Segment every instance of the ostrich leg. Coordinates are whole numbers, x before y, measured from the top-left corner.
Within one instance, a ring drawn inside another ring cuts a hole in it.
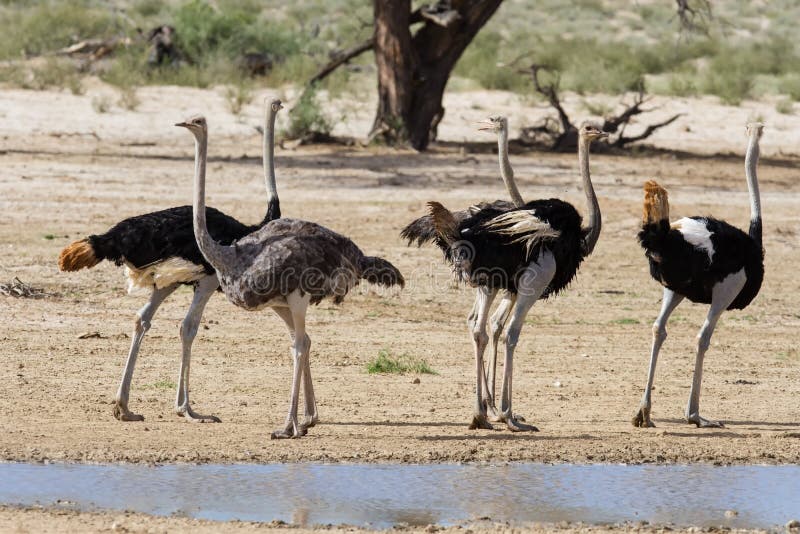
[[[494,422],[502,421],[497,411],[495,401],[496,398],[495,393],[497,358],[499,340],[514,304],[516,297],[509,292],[505,292],[499,305],[490,319],[489,326],[491,333],[491,358],[488,365],[488,375],[487,379],[488,385],[486,393],[488,400],[488,407],[489,419]]]
[[[115,398],[114,415],[119,421],[144,421],[144,416],[132,413],[128,408],[130,387],[134,369],[141,343],[145,334],[150,327],[152,319],[161,303],[177,288],[179,284],[174,284],[163,288],[153,290],[147,303],[137,312],[131,346],[125,366],[122,379]]]
[[[193,299],[188,312],[181,325],[180,330],[182,345],[182,357],[179,375],[179,381],[175,407],[177,415],[181,416],[192,422],[222,422],[216,416],[210,415],[206,416],[195,413],[190,406],[189,397],[189,378],[191,353],[192,345],[197,333],[205,306],[219,286],[217,275],[209,275],[199,280],[195,289]]]
[[[295,330],[292,349],[293,357],[293,375],[289,408],[284,428],[274,431],[271,436],[273,439],[296,438],[301,437],[305,432],[305,428],[299,425],[297,419],[297,413],[300,389],[304,367],[309,356],[308,349],[310,340],[305,331],[305,316],[310,300],[310,294],[300,295],[299,290],[287,295],[287,301]]]
[[[741,291],[746,281],[746,276],[743,269],[730,275],[716,285],[712,291],[712,303],[705,322],[698,336],[698,344],[695,368],[689,400],[686,411],[686,418],[688,422],[693,423],[698,427],[720,428],[724,426],[721,422],[706,419],[700,416],[699,409],[704,356],[710,344],[710,340],[718,320],[721,315]]]
[[[474,323],[470,320],[475,355],[476,375],[476,402],[474,416],[469,429],[494,429],[487,419],[487,401],[482,390],[487,387],[483,359],[483,355],[488,342],[488,336],[486,329],[489,309],[498,291],[480,286],[477,291],[475,304],[473,308],[475,315]]]
[[[647,382],[641,402],[639,411],[633,419],[632,422],[635,427],[655,427],[650,418],[651,402],[651,391],[653,386],[655,369],[659,353],[662,345],[667,336],[666,326],[669,318],[676,307],[683,301],[684,297],[674,292],[669,289],[665,288],[663,294],[661,310],[653,326],[653,338]]]
[[[506,353],[504,365],[504,373],[501,396],[501,417],[510,431],[539,431],[535,426],[522,423],[519,418],[514,416],[512,409],[513,356],[525,318],[533,305],[542,295],[550,283],[556,271],[556,264],[554,256],[550,252],[545,250],[539,256],[538,260],[530,264],[520,278],[518,286],[517,299],[512,310],[506,336]]]
[[[305,419],[301,426],[308,428],[315,426],[319,419],[318,414],[310,371],[310,359],[306,359],[306,364],[303,371],[304,403],[305,401]],[[291,312],[286,308],[279,308],[277,307],[272,309],[283,319],[290,331],[290,336],[294,342],[295,331]],[[311,340],[306,334],[306,341],[310,352]]]

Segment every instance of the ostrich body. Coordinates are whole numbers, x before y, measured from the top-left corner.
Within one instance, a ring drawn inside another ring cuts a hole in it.
[[[708,315],[699,333],[693,382],[685,414],[687,421],[699,427],[722,427],[723,423],[703,418],[699,410],[703,363],[714,330],[720,316],[726,310],[746,308],[759,292],[764,275],[760,197],[756,172],[763,124],[754,123],[747,126],[748,142],[745,165],[751,208],[749,234],[723,221],[708,217],[687,217],[670,224],[667,192],[654,181],[648,181],[645,185],[643,225],[638,237],[649,261],[651,276],[664,287],[662,307],[653,327],[653,339],[647,383],[638,412],[632,421],[635,427],[654,427],[651,418],[651,393],[659,351],[667,335],[666,324],[672,312],[685,298],[693,302],[710,304]]]
[[[512,412],[512,391],[513,357],[525,317],[535,302],[556,294],[565,288],[574,277],[582,260],[593,251],[600,232],[601,216],[589,173],[589,149],[591,141],[608,136],[594,125],[588,124],[580,129],[579,160],[590,216],[589,226],[583,229],[581,216],[572,205],[558,199],[537,200],[515,206],[493,203],[480,205],[465,215],[450,212],[439,203],[430,202],[430,220],[435,232],[434,241],[443,251],[458,277],[477,288],[477,297],[469,320],[476,360],[476,397],[475,412],[470,428],[490,428],[489,415],[494,399],[490,393],[483,363],[483,355],[489,340],[486,330],[489,310],[498,292],[506,291],[503,302],[492,318],[493,328],[501,332],[508,317],[508,325],[505,335],[506,347],[500,409],[497,418],[513,431],[536,431],[536,427],[522,423],[522,419]],[[522,201],[518,193],[514,194],[506,154],[504,166],[503,144],[507,129],[505,119],[493,119],[494,129],[498,132],[501,145],[501,167],[503,177],[514,201]],[[424,225],[417,219],[403,231],[403,237],[419,240],[417,229]]]
[[[308,306],[329,297],[336,303],[341,302],[348,291],[362,279],[387,286],[404,285],[404,279],[395,267],[381,258],[365,256],[351,240],[315,223],[290,219],[275,220],[227,246],[217,242],[209,231],[205,206],[205,182],[207,139],[207,124],[204,117],[197,116],[176,125],[187,128],[194,136],[196,145],[193,217],[195,236],[200,250],[217,272],[221,288],[231,302],[247,310],[258,310],[269,306],[284,320],[291,334],[294,365],[289,411],[284,427],[273,432],[272,438],[301,437],[311,422],[298,423],[297,414],[300,383],[305,382],[309,387],[311,379],[308,361],[311,341],[306,333],[305,319]],[[314,400],[306,395],[306,413],[310,410],[307,402]]]
[[[469,207],[465,210],[453,212],[453,216],[459,223],[486,209],[494,209],[501,212],[521,207],[525,204],[514,179],[513,169],[510,163],[508,148],[508,123],[506,117],[496,116],[485,121],[479,130],[497,132],[498,148],[498,156],[501,176],[511,201],[499,200],[478,203]],[[513,304],[514,294],[503,290],[501,302],[489,322],[491,334],[491,359],[488,365],[487,385],[483,389],[490,419],[494,421],[501,421],[495,406],[496,365],[499,339],[509,315]],[[418,247],[427,242],[434,242],[441,247],[447,247],[446,243],[439,238],[431,215],[426,215],[410,223],[401,233],[401,237],[408,240],[409,244],[416,243]],[[478,308],[478,298],[477,298],[468,317],[468,327],[472,330],[475,326]]]
[[[149,301],[137,312],[132,340],[122,379],[115,398],[114,416],[121,421],[142,421],[144,416],[130,412],[128,405],[131,381],[141,343],[159,306],[181,285],[193,285],[194,291],[193,300],[181,325],[182,357],[175,407],[177,414],[195,422],[219,422],[218,417],[195,414],[189,403],[189,369],[192,347],[206,303],[220,286],[214,268],[203,256],[198,247],[193,233],[192,206],[187,205],[136,216],[121,221],[104,234],[91,236],[72,243],[63,249],[59,258],[59,266],[61,271],[73,271],[93,267],[105,259],[124,266],[130,294],[136,288],[150,290]],[[257,225],[246,225],[211,207],[205,209],[209,228],[213,238],[227,244],[252,232],[269,222],[280,217],[280,206],[274,174],[274,124],[277,113],[282,107],[280,100],[274,100],[267,106],[263,144],[263,159],[268,200],[268,207],[264,219]]]

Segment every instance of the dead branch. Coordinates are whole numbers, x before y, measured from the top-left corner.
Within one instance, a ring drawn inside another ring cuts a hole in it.
[[[9,283],[0,283],[0,295],[21,298],[26,298],[39,299],[49,297],[53,295],[44,291],[43,289],[33,287],[21,281],[18,277],[16,277]]]
[[[628,137],[624,136],[624,130],[612,144],[613,146],[621,148],[628,144],[643,140],[651,136],[655,131],[672,123],[680,117],[684,115],[683,113],[679,113],[666,120],[659,123],[648,125],[646,129],[639,135]]]
[[[528,70],[532,78],[535,90],[546,98],[550,106],[556,110],[561,126],[560,133],[553,142],[552,150],[560,150],[564,149],[564,145],[570,145],[577,140],[577,130],[570,120],[568,115],[561,104],[558,93],[560,81],[560,75],[556,72],[554,81],[548,84],[543,83],[538,76],[540,72],[544,67],[533,63]],[[569,139],[574,137],[574,141]]]
[[[521,132],[520,140],[524,143],[539,144],[550,142],[550,150],[561,151],[574,150],[577,145],[577,128],[569,117],[561,103],[558,91],[560,78],[556,72],[554,82],[543,83],[538,73],[545,68],[534,63],[526,72],[531,75],[534,89],[546,99],[548,103],[557,112],[558,120],[548,117],[539,125],[524,127]],[[654,108],[642,107],[651,99],[645,94],[643,83],[639,83],[639,88],[630,105],[624,105],[624,109],[618,114],[604,118],[602,129],[612,135],[607,142],[596,145],[602,150],[602,146],[622,148],[627,145],[650,137],[655,131],[672,123],[684,114],[677,114],[666,120],[655,124],[648,125],[642,133],[634,136],[625,136],[625,130],[637,115],[653,111]]]
[[[307,83],[309,87],[323,80],[341,66],[347,63],[354,58],[371,49],[374,45],[374,38],[370,38],[364,42],[350,49],[335,54],[334,59],[327,64],[314,75]]]
[[[108,39],[87,39],[58,50],[53,53],[56,55],[87,58],[92,61],[101,59],[113,53],[117,47],[130,45],[132,41],[127,37],[113,37]]]
[[[690,32],[708,34],[708,22],[713,19],[713,14],[710,0],[676,0],[677,8],[676,14],[680,23],[681,29]]]

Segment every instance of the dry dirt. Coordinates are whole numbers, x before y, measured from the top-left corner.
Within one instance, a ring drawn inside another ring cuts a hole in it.
[[[175,88],[148,89],[140,111],[97,114],[91,109],[91,95],[6,91],[0,106],[0,283],[16,278],[54,294],[47,299],[0,298],[0,459],[25,461],[236,462],[334,461],[383,462],[633,462],[800,463],[800,349],[796,348],[800,313],[795,263],[800,225],[800,185],[785,137],[767,129],[760,172],[765,224],[766,277],[760,296],[746,311],[724,314],[705,362],[703,414],[726,421],[724,430],[698,430],[682,421],[694,364],[694,339],[708,309],[685,303],[674,314],[657,372],[653,416],[658,428],[643,430],[630,426],[645,382],[652,323],[659,308],[661,289],[649,277],[646,261],[635,240],[644,179],[657,178],[671,191],[672,215],[712,214],[744,227],[749,215],[742,157],[679,157],[663,153],[593,157],[591,168],[605,222],[599,244],[568,293],[533,307],[522,334],[515,361],[514,408],[542,430],[534,434],[467,430],[473,403],[473,354],[465,323],[473,292],[454,285],[437,249],[407,248],[397,235],[404,224],[423,213],[427,199],[436,199],[453,208],[505,196],[492,153],[441,148],[428,153],[326,146],[277,151],[277,172],[284,216],[314,220],[353,238],[365,252],[390,259],[403,271],[409,284],[404,291],[380,294],[362,287],[338,307],[326,302],[310,311],[307,326],[313,342],[311,362],[322,423],[301,440],[269,441],[269,432],[284,421],[292,370],[288,334],[272,312],[249,313],[231,305],[219,294],[209,303],[194,352],[191,380],[194,409],[221,417],[222,424],[189,424],[172,413],[180,353],[178,327],[191,297],[190,289],[179,290],[162,306],[144,342],[132,389],[130,408],[146,416],[144,423],[120,423],[112,417],[112,402],[129,344],[135,311],[146,301],[143,295],[126,296],[122,270],[107,264],[80,273],[59,274],[55,260],[62,246],[89,233],[101,233],[123,217],[191,202],[192,142],[187,133],[170,126],[190,110],[205,110],[211,125],[208,203],[247,222],[259,220],[265,207],[260,161],[257,104],[248,107],[243,119],[229,116],[218,93],[198,90],[186,98]],[[560,196],[584,209],[575,156],[534,153],[511,157],[524,197]],[[438,375],[420,375],[367,375],[364,365],[383,349],[427,360]],[[456,131],[461,116],[478,114],[464,96],[465,108],[449,113],[446,126]],[[744,146],[743,121],[736,121],[737,138],[719,143],[721,152]],[[709,152],[721,138],[711,126],[697,149]],[[479,140],[466,123],[456,135]]]
[[[71,510],[34,508],[23,509],[0,506],[0,531],[13,533],[58,534],[66,532],[145,532],[149,534],[184,532],[195,534],[262,532],[273,532],[277,534],[315,534],[328,533],[335,534],[350,533],[359,534],[371,531],[351,526],[298,527],[280,522],[256,523],[235,521],[224,523],[178,517],[156,517],[129,512],[79,513]],[[632,533],[653,534],[681,532],[698,532],[702,530],[650,526],[646,524],[592,525],[573,523],[508,525],[504,523],[495,524],[490,521],[481,520],[443,529],[435,526],[419,527],[395,526],[391,531],[400,534],[418,532],[422,533],[459,534],[517,533],[523,531],[529,533],[554,533],[593,534],[612,533],[617,534]],[[733,529],[725,531],[731,534],[737,534],[750,531]]]

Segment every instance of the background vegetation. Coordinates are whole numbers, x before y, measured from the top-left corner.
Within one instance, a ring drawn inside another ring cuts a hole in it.
[[[35,89],[57,86],[80,92],[82,75],[92,73],[128,92],[128,105],[136,106],[129,88],[147,84],[230,85],[231,109],[239,108],[253,86],[241,67],[241,57],[248,52],[267,53],[276,65],[265,80],[255,81],[259,86],[304,82],[329,60],[332,52],[353,46],[371,36],[371,3],[367,0],[299,0],[295,2],[243,0],[122,0],[115,2],[80,0],[17,2],[0,0],[0,82]],[[715,16],[708,23],[709,33],[681,33],[672,0],[507,0],[468,49],[455,71],[456,79],[451,88],[489,88],[531,93],[530,81],[517,71],[535,62],[560,72],[561,88],[582,93],[621,93],[635,88],[641,79],[649,92],[681,96],[712,94],[733,105],[744,99],[783,94],[780,106],[791,108],[790,102],[800,100],[800,52],[794,35],[794,21],[800,20],[800,4],[791,0],[713,2]],[[87,66],[50,54],[54,51],[84,39],[129,36],[134,42],[111,59]],[[178,44],[189,60],[179,66],[147,67],[148,45],[140,36],[161,23],[176,27]],[[372,55],[367,53],[323,82],[322,88],[335,93],[373,85]]]

